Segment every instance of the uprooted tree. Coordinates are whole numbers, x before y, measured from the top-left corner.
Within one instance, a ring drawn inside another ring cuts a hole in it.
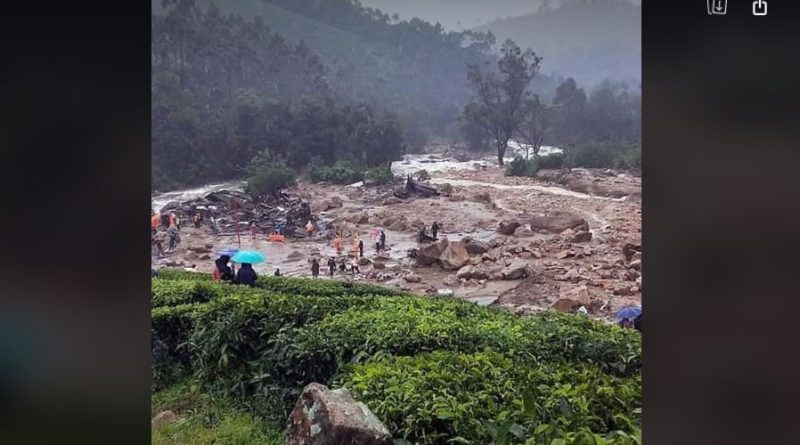
[[[501,57],[497,64],[497,69],[483,70],[475,65],[468,66],[468,81],[474,93],[469,104],[465,107],[464,116],[467,121],[479,125],[495,143],[499,165],[503,166],[505,153],[509,141],[517,132],[527,113],[526,103],[532,94],[528,89],[531,82],[538,72],[542,59],[529,49],[523,51],[510,38],[502,44]]]

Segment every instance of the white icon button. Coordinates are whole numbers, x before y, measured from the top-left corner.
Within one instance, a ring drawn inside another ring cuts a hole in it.
[[[727,11],[727,0],[707,0],[707,10],[709,15],[725,15]]]
[[[753,15],[756,16],[766,16],[767,14],[767,1],[760,0],[756,0],[758,1],[753,2]]]

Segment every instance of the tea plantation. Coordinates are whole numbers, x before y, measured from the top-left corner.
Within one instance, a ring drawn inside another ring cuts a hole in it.
[[[641,340],[639,332],[605,325],[584,317],[548,312],[528,318],[458,300],[417,296],[380,287],[325,280],[261,277],[255,288],[214,283],[207,274],[163,270],[152,281],[153,414],[171,409],[180,419],[153,428],[153,444],[280,444],[287,416],[303,387],[311,381],[350,389],[356,399],[367,404],[392,432],[398,444],[531,444],[641,444]]]

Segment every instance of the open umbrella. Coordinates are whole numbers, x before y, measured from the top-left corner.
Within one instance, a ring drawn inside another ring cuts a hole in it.
[[[265,256],[259,252],[255,251],[239,251],[230,259],[234,262],[240,263],[259,264],[265,262]]]
[[[617,317],[618,320],[634,319],[640,315],[642,311],[640,307],[625,307],[618,312]]]
[[[226,247],[221,250],[218,253],[219,256],[223,256],[223,255],[231,257],[233,256],[240,251],[240,249],[232,247]]]

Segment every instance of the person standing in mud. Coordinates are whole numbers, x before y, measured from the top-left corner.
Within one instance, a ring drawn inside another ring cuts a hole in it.
[[[358,240],[359,256],[359,257],[363,257],[364,255],[364,244],[363,240],[359,238]]]
[[[385,244],[386,240],[386,236],[384,231],[382,229],[380,232],[380,240],[379,242],[381,251],[385,251],[386,246]]]
[[[360,271],[358,262],[358,258],[354,258],[352,261],[351,266],[351,273],[353,273],[353,275],[358,274],[360,274]]]
[[[251,238],[256,241],[258,233],[258,229],[254,222],[251,222],[250,225]]]
[[[437,239],[437,235],[440,227],[436,221],[435,220],[431,228],[432,232],[432,237],[435,239]]]
[[[331,278],[332,276],[333,278],[336,267],[336,264],[334,259],[333,258],[329,258],[327,265],[329,269],[329,274]]]
[[[173,252],[180,241],[180,236],[177,228],[175,224],[172,224],[168,230],[169,241],[169,245],[168,252]]]
[[[316,258],[314,258],[311,265],[312,271],[312,277],[314,278],[318,278],[319,274],[320,265]]]
[[[152,238],[152,243],[156,246],[157,250],[158,258],[162,258],[164,255],[163,245],[164,237],[164,233],[160,231],[156,230],[156,232]]]

